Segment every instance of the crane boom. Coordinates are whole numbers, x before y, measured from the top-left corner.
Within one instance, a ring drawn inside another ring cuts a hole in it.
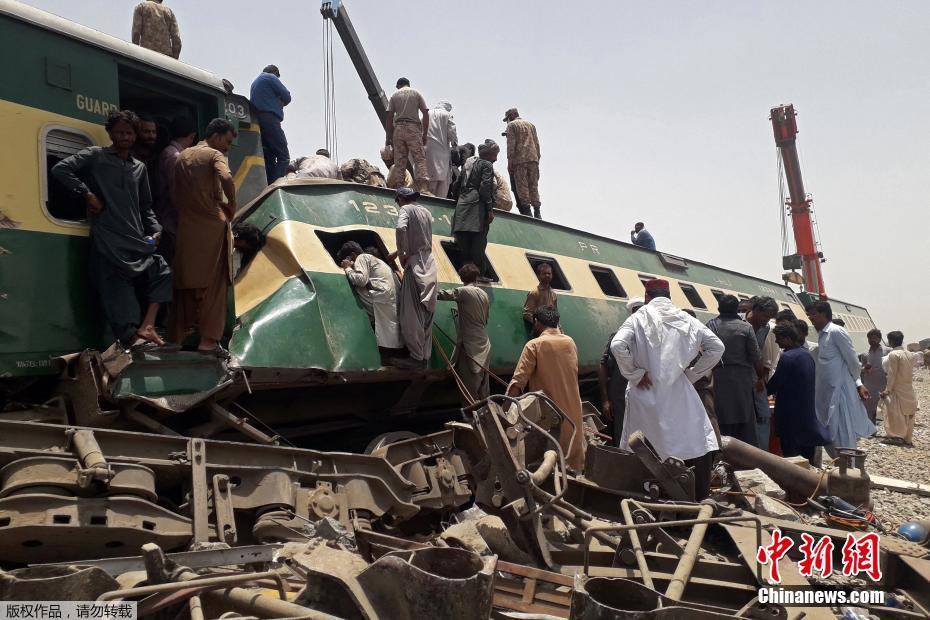
[[[340,37],[361,80],[381,124],[385,126],[388,100],[371,65],[347,12],[341,0],[323,0],[320,11],[324,19],[332,20]]]
[[[791,216],[797,254],[801,261],[806,291],[812,295],[826,299],[826,294],[821,265],[824,256],[818,249],[811,211],[812,198],[805,192],[798,154],[796,136],[798,132],[794,104],[776,106],[769,111],[776,144],[780,151],[789,192],[789,197],[785,204]]]

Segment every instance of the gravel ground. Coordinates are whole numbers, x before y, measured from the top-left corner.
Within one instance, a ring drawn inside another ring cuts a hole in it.
[[[930,485],[930,375],[927,368],[921,367],[915,371],[914,385],[921,407],[916,416],[915,427],[913,439],[914,447],[910,448],[884,444],[877,438],[860,440],[858,447],[867,451],[866,468],[871,475],[880,475]],[[906,521],[925,519],[930,519],[930,497],[873,489],[871,495],[874,502],[874,513],[886,521],[890,521],[897,525]],[[884,434],[880,428],[879,435]]]

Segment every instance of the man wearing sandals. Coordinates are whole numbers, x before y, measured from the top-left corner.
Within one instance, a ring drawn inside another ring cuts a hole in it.
[[[205,141],[182,151],[175,168],[175,202],[178,211],[177,244],[174,266],[174,300],[169,336],[172,341],[180,342],[188,330],[196,324],[200,335],[198,351],[225,354],[220,344],[226,324],[227,298],[231,275],[231,240],[230,223],[236,211],[236,197],[235,186],[225,157],[236,135],[235,128],[225,119],[214,119],[207,126]]]

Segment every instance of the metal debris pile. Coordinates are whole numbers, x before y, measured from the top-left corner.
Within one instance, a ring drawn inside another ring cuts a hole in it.
[[[207,618],[577,618],[832,618],[849,610],[760,604],[756,594],[770,574],[756,559],[760,546],[770,545],[773,526],[800,544],[802,533],[833,538],[837,554],[850,531],[823,525],[803,500],[837,497],[855,506],[868,506],[870,485],[862,452],[849,451],[833,471],[812,470],[727,438],[712,500],[694,502],[694,473],[681,462],[660,460],[642,436],[634,435],[629,453],[602,444],[591,417],[582,430],[589,441],[585,476],[570,475],[556,437],[564,416],[543,394],[535,393],[516,400],[498,396],[465,410],[463,421],[449,423],[442,432],[377,445],[371,454],[349,454],[27,422],[0,421],[0,563],[0,600],[137,600],[139,616]],[[930,561],[925,547],[886,534],[881,537],[882,588],[889,593],[884,607],[865,610],[880,617],[925,617],[930,603]],[[779,561],[782,585],[855,589],[864,586],[860,579],[808,580],[790,555]]]

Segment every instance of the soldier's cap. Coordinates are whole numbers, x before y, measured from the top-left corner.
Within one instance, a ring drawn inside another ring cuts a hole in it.
[[[501,119],[505,122],[508,121],[511,116],[515,117],[519,116],[519,114],[517,108],[509,108],[505,113],[505,115],[503,119]]]
[[[417,200],[420,196],[419,192],[408,187],[402,187],[395,190],[395,199],[401,197],[406,199]]]

